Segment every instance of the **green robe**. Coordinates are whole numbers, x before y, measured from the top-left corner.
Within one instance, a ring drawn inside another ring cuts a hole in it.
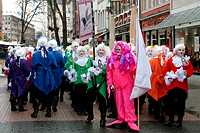
[[[102,73],[101,73],[97,76],[96,77],[96,84],[98,85],[99,84],[100,85],[103,81],[103,83],[100,88],[99,91],[104,97],[106,100],[107,98],[107,87],[106,72],[106,63],[105,63],[103,68]],[[88,86],[87,91],[91,88],[93,87],[93,84],[91,79],[88,83]],[[90,77],[93,79],[93,82],[95,82],[95,78],[94,77]],[[107,58],[106,61],[107,63]]]
[[[74,63],[69,60],[72,58],[72,50],[71,53],[68,57],[67,55],[68,58],[67,61],[65,65],[66,70],[70,71],[70,67],[72,70],[74,67]],[[76,60],[77,62],[77,59]]]
[[[81,83],[82,84],[86,84],[87,86],[87,83],[84,83],[81,78],[82,73],[83,74],[86,74],[87,77],[88,68],[89,68],[91,63],[89,58],[88,57],[87,63],[83,66],[77,65],[79,64],[74,63],[74,69],[76,70],[77,74],[77,81],[73,83],[75,84],[73,85]]]

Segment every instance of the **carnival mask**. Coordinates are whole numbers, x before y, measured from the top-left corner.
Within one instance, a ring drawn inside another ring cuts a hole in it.
[[[121,52],[121,47],[118,45],[116,48],[116,52],[118,56]]]
[[[79,56],[82,57],[85,55],[85,51],[84,50],[80,50],[79,52]]]
[[[74,46],[73,49],[73,51],[77,51],[76,50],[78,47],[79,46]]]
[[[176,55],[180,57],[182,57],[184,55],[185,51],[185,49],[184,48],[180,48],[176,51]]]
[[[105,51],[104,48],[100,48],[98,51],[98,55],[99,57],[103,57],[105,55]]]
[[[153,54],[153,50],[151,49],[150,48],[147,52],[148,57],[151,57]]]

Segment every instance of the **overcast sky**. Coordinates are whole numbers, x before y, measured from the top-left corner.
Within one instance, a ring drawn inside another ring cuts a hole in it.
[[[13,15],[19,18],[20,18],[20,15],[17,14],[17,11],[20,11],[17,5],[15,4],[17,0],[2,0],[3,7],[2,11],[3,9],[3,15]],[[44,25],[43,25],[39,23],[39,24],[36,22],[32,22],[33,25],[34,23],[36,31],[42,28],[44,28]],[[12,14],[9,12],[12,11]],[[16,13],[13,12],[16,11]],[[5,12],[8,11],[7,13]]]

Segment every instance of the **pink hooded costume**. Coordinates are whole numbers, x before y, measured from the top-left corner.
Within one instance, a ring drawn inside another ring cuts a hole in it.
[[[134,80],[133,75],[135,74],[136,70],[136,66],[135,59],[133,55],[129,46],[122,41],[118,41],[115,45],[111,55],[108,59],[106,67],[107,69],[107,82],[108,86],[107,90],[109,95],[108,97],[109,99],[111,91],[109,86],[114,85],[115,90],[114,91],[114,96],[115,98],[118,115],[118,120],[115,121],[106,125],[109,127],[115,124],[120,124],[126,122],[127,122],[129,127],[133,130],[139,131],[139,130],[138,126],[134,123],[136,120],[135,110],[134,105],[134,99],[130,100],[130,96],[133,88],[134,86]],[[121,52],[118,56],[116,52],[116,47],[119,45],[121,48]]]

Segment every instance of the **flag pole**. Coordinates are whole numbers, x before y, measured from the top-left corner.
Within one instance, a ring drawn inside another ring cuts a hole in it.
[[[138,114],[138,127],[140,130],[140,126],[139,123],[140,125],[139,113],[139,96],[137,99],[138,105],[137,103],[138,107],[137,106],[138,110],[137,112]]]
[[[94,37],[95,31],[94,20],[93,7],[93,1],[91,0],[91,6],[92,12],[92,16],[93,30],[93,36],[92,34],[93,42],[93,60],[95,60],[95,41]]]

